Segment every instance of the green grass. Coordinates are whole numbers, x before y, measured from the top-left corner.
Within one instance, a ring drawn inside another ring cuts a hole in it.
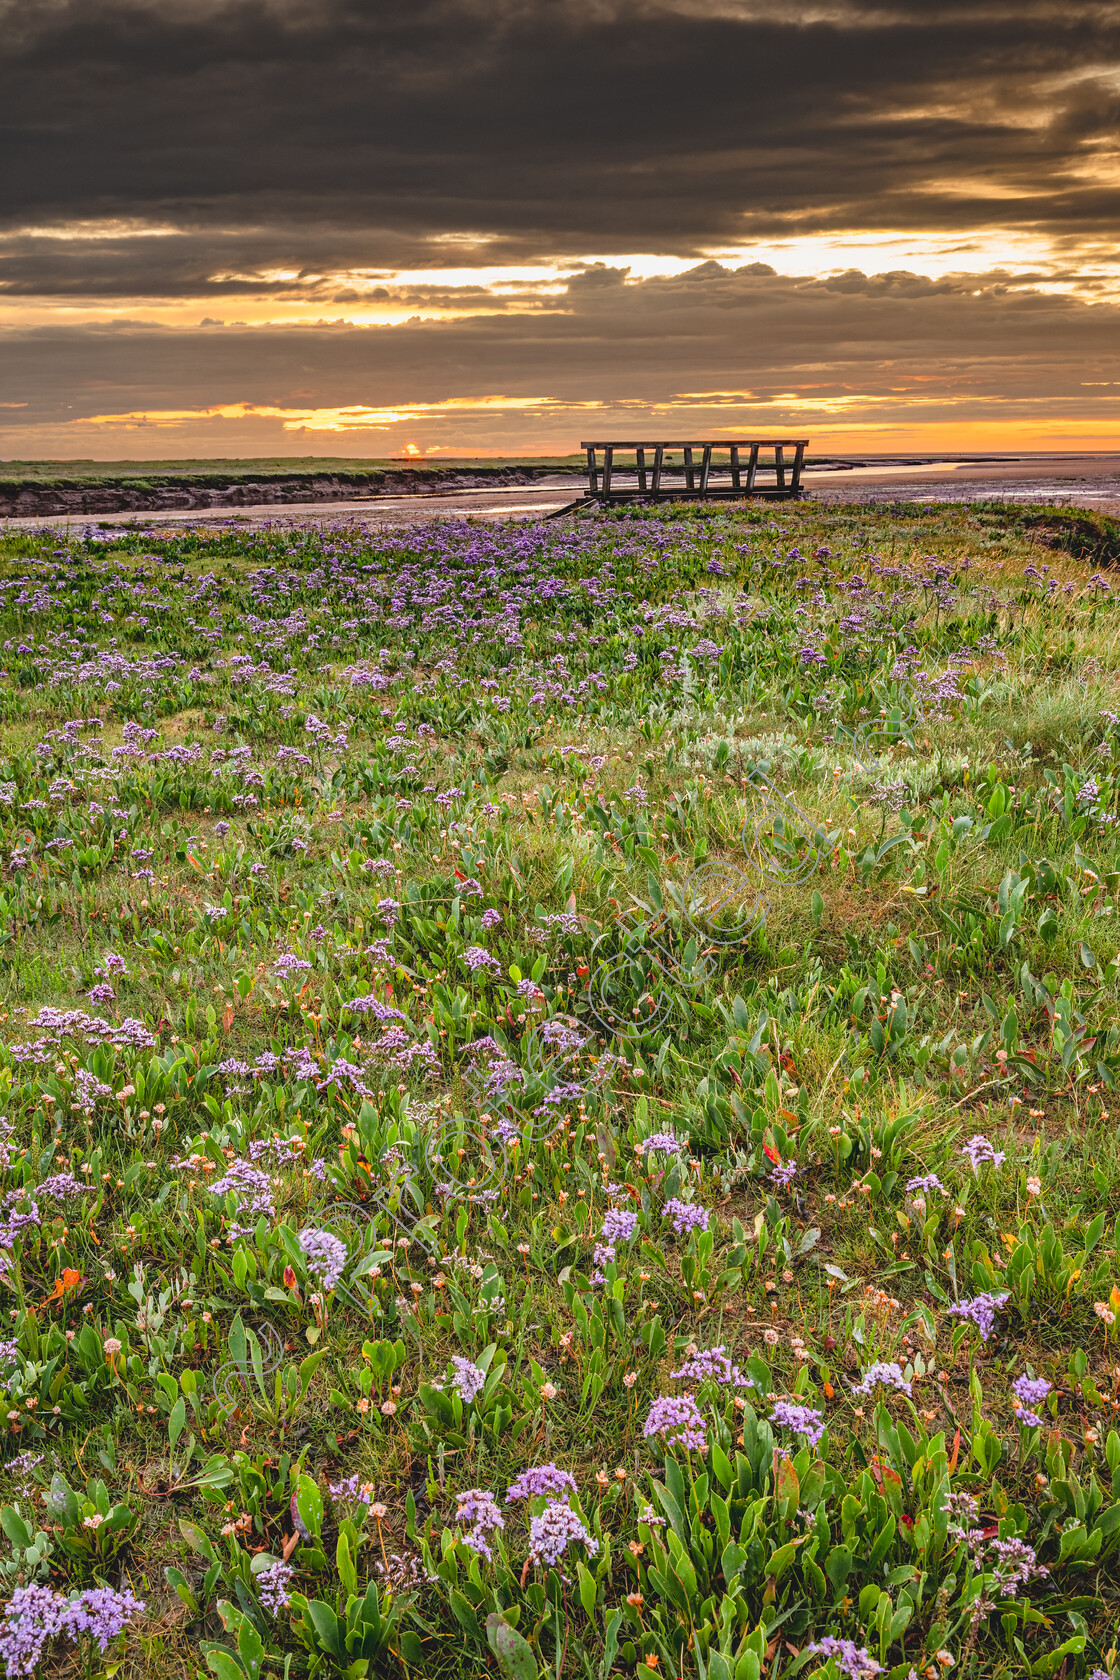
[[[1106,522],[1033,510],[784,506],[377,534],[196,532],[69,541],[0,535],[4,669],[0,681],[0,1017],[8,1332],[0,1571],[68,1594],[102,1582],[146,1604],[90,1671],[124,1676],[330,1674],[771,1680],[836,1669],[815,1642],[852,1640],[865,1674],[1077,1676],[1114,1671],[1120,1606],[1120,1155],[1114,1109],[1120,1072],[1120,664]],[[517,1476],[551,1463],[573,1538],[552,1568],[530,1541],[545,1502],[505,1499]],[[644,1433],[660,1395],[692,1397],[702,1446]],[[461,1495],[493,1494],[505,1525],[472,1551]],[[258,1575],[287,1555],[291,1605],[272,1615]],[[326,1281],[298,1237],[331,1235],[343,1273]],[[1012,1385],[1026,1375],[1051,1385],[1027,1426]],[[722,1383],[687,1362],[716,1347],[744,1380]],[[62,1636],[44,1648],[42,1673],[69,1672],[80,1656]],[[998,1296],[987,1338],[954,1306]],[[237,1162],[265,1177],[222,1196],[210,1188]],[[485,1385],[464,1401],[454,1359],[479,1367]],[[328,1494],[353,1477],[373,1506]]]

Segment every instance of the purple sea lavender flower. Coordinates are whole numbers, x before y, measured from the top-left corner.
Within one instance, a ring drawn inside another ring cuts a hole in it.
[[[773,1167],[768,1176],[771,1182],[781,1189],[788,1186],[797,1175],[800,1169],[795,1161],[780,1162]]]
[[[333,1290],[340,1280],[347,1261],[347,1250],[341,1240],[328,1232],[309,1227],[303,1229],[298,1236],[299,1246],[307,1258],[308,1271],[318,1278],[326,1291]]]
[[[967,1540],[971,1534],[980,1532],[975,1526],[979,1511],[979,1505],[975,1498],[963,1490],[956,1490],[947,1494],[943,1508],[945,1515],[956,1520],[947,1523],[947,1532],[953,1538],[959,1540]]]
[[[47,1641],[63,1629],[62,1612],[64,1601],[59,1593],[35,1583],[15,1589],[4,1613],[4,1620],[0,1628],[0,1656],[5,1660],[7,1677],[31,1675],[38,1666],[43,1648]]]
[[[864,1374],[860,1382],[852,1388],[854,1394],[869,1396],[877,1386],[893,1388],[907,1395],[912,1395],[912,1384],[905,1380],[900,1366],[895,1362],[879,1362],[872,1365]]]
[[[499,961],[482,947],[474,946],[467,948],[463,954],[463,959],[472,974],[482,970],[491,973],[500,973],[501,967]]]
[[[41,1225],[41,1220],[37,1204],[31,1200],[28,1192],[20,1187],[9,1192],[0,1205],[0,1248],[10,1250],[19,1232],[28,1227]],[[26,1199],[30,1202],[28,1209],[22,1212],[13,1211],[18,1203]]]
[[[997,1170],[1005,1158],[1005,1152],[996,1151],[984,1134],[975,1134],[961,1149],[960,1153],[967,1157],[972,1167],[974,1174],[978,1176],[980,1165],[990,1162]]]
[[[486,1380],[486,1374],[469,1360],[461,1356],[453,1356],[451,1361],[455,1369],[455,1374],[451,1380],[451,1385],[459,1394],[465,1403],[470,1403],[483,1388]]]
[[[275,1618],[284,1609],[289,1608],[290,1600],[288,1589],[295,1572],[294,1566],[279,1560],[254,1578],[261,1605],[269,1615]]]
[[[1040,1404],[1051,1390],[1052,1384],[1044,1378],[1032,1378],[1023,1374],[1012,1383],[1013,1393],[1019,1403],[1017,1409],[1017,1421],[1024,1426],[1033,1427],[1045,1427],[1045,1421],[1034,1412],[1033,1408]]]
[[[996,1558],[995,1573],[1004,1592],[1010,1594],[1014,1593],[1018,1587],[1027,1585],[1032,1579],[1045,1577],[1050,1573],[1045,1567],[1038,1564],[1034,1548],[1021,1539],[1015,1537],[1004,1540],[992,1539],[989,1550]]]
[[[368,1507],[371,1503],[372,1491],[372,1484],[359,1482],[359,1478],[356,1474],[336,1484],[328,1482],[328,1489],[332,1499],[337,1505],[355,1502],[360,1503]]]
[[[129,1592],[120,1593],[108,1587],[95,1587],[85,1591],[63,1604],[63,1626],[75,1640],[79,1634],[90,1634],[102,1653],[106,1651],[110,1642],[118,1636],[132,1616],[143,1611],[146,1606]]]
[[[276,959],[273,965],[275,972],[282,976],[310,971],[312,966],[309,961],[293,953],[284,953]]]
[[[37,1196],[61,1200],[79,1195],[93,1192],[93,1186],[81,1182],[69,1172],[54,1175],[44,1180],[34,1188]]]
[[[698,1204],[685,1202],[676,1198],[670,1198],[665,1204],[662,1217],[671,1219],[674,1232],[680,1236],[697,1229],[707,1232],[709,1221],[709,1211]]]
[[[948,1194],[936,1175],[930,1174],[922,1177],[917,1177],[908,1181],[905,1188],[907,1192],[911,1194],[915,1193],[928,1194],[935,1190],[943,1195]]]
[[[658,1154],[671,1155],[677,1154],[682,1150],[683,1146],[673,1133],[656,1133],[643,1141],[640,1147],[640,1152],[643,1158],[648,1161],[648,1157]]]
[[[983,1341],[987,1341],[994,1326],[996,1312],[1005,1305],[1010,1295],[1006,1292],[998,1293],[984,1292],[969,1300],[965,1300],[949,1308],[950,1315],[965,1317],[974,1322]]]
[[[609,1209],[604,1216],[601,1228],[601,1234],[608,1244],[614,1244],[620,1241],[629,1241],[634,1235],[638,1225],[638,1214],[627,1210]]]
[[[599,1549],[598,1542],[591,1537],[577,1513],[564,1501],[550,1500],[541,1514],[530,1520],[530,1559],[536,1564],[554,1566],[569,1544],[577,1541],[583,1544],[589,1556],[594,1557]]]
[[[504,1529],[504,1521],[495,1498],[489,1491],[473,1488],[464,1491],[458,1497],[457,1521],[470,1530],[462,1536],[464,1544],[488,1560],[492,1560],[492,1550],[488,1539],[495,1531]]]
[[[552,1462],[526,1469],[508,1486],[506,1497],[507,1502],[542,1496],[549,1496],[576,1492],[576,1483],[569,1473],[560,1469]]]
[[[680,1445],[688,1450],[705,1451],[708,1445],[704,1419],[694,1399],[690,1395],[672,1396],[660,1395],[652,1403],[642,1432],[645,1439],[660,1435],[666,1447]]]
[[[76,1642],[81,1635],[90,1635],[103,1654],[131,1618],[145,1609],[145,1604],[128,1592],[120,1593],[108,1587],[91,1588],[68,1599],[48,1588],[33,1584],[15,1589],[4,1613],[4,1620],[0,1627],[0,1658],[4,1659],[8,1677],[34,1673],[47,1640],[63,1632]]]
[[[874,1676],[882,1672],[882,1666],[870,1654],[866,1648],[857,1647],[853,1641],[827,1635],[807,1646],[808,1652],[834,1659],[838,1672],[848,1680],[873,1680]]]
[[[673,1379],[699,1382],[710,1378],[719,1384],[740,1387],[754,1387],[752,1380],[743,1376],[739,1368],[731,1363],[725,1345],[721,1344],[708,1349],[695,1351],[684,1360],[680,1369],[669,1372]]]
[[[770,1423],[804,1436],[811,1447],[816,1447],[824,1434],[824,1421],[822,1413],[812,1408],[781,1400],[774,1402]]]
[[[238,1196],[237,1215],[252,1213],[273,1214],[271,1178],[267,1174],[242,1161],[233,1161],[223,1177],[209,1186],[211,1195],[224,1195],[232,1191]]]

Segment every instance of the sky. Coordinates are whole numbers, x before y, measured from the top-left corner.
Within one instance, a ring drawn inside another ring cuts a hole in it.
[[[1108,0],[568,0],[0,0],[0,460],[568,453],[586,438],[807,436],[816,452],[1120,449],[1120,11]]]

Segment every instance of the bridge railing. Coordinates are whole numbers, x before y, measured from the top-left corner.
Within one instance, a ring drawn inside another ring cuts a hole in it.
[[[603,503],[639,500],[700,500],[751,497],[785,499],[799,496],[805,452],[809,439],[778,439],[582,442],[580,447],[586,454],[589,498]]]

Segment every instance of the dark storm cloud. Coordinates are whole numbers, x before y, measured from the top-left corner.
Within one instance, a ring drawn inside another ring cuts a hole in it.
[[[1120,61],[1120,9],[1083,0],[947,5],[935,0],[877,6],[842,0],[816,21],[799,6],[546,0],[211,0],[0,0],[0,226],[15,228],[114,216],[172,223],[182,234],[164,239],[103,239],[68,252],[55,241],[22,241],[0,266],[0,282],[16,292],[194,296],[231,289],[226,272],[252,277],[272,268],[432,265],[434,237],[488,235],[493,244],[437,247],[448,263],[517,261],[565,251],[694,253],[721,243],[845,228],[942,231],[997,226],[1034,228],[1073,242],[1114,232],[1120,195],[1096,163],[1117,142],[1120,97],[1108,67]]]
[[[566,313],[421,322],[397,327],[228,328],[188,332],[125,324],[109,327],[27,329],[0,337],[0,401],[19,405],[18,422],[29,427],[167,407],[198,409],[245,402],[282,409],[355,405],[382,407],[502,394],[655,412],[672,397],[686,397],[698,408],[812,410],[813,403],[870,399],[913,415],[979,412],[998,401],[1008,414],[1106,411],[1108,382],[1120,377],[1120,308],[1027,291],[1007,293],[996,275],[980,290],[910,274],[794,280],[757,265],[734,273],[710,262],[683,276],[625,284],[610,270],[579,278],[569,289]],[[1085,381],[1104,382],[1087,406]]]

